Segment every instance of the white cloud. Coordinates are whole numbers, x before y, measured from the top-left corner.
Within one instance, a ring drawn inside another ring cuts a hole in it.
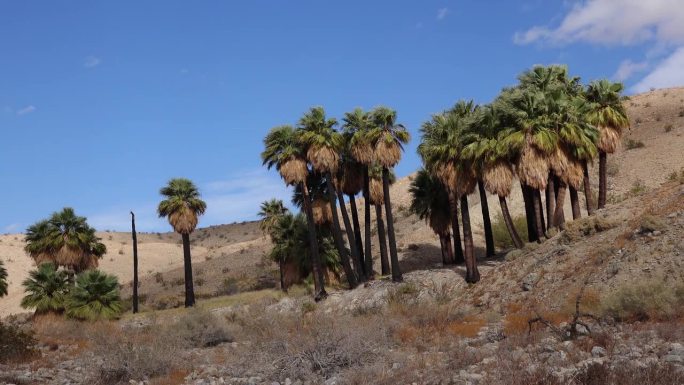
[[[543,26],[535,26],[524,32],[515,33],[514,41],[519,44],[527,44],[537,41],[548,41],[554,43],[570,43],[578,41],[603,44],[618,44],[627,45],[652,40],[659,42],[679,45],[684,43],[684,9],[681,0],[590,0],[579,2],[572,6],[558,26],[554,28]]]
[[[16,111],[16,114],[20,116],[29,114],[35,112],[37,109],[38,108],[33,105],[29,105]]]
[[[437,19],[439,20],[443,20],[449,13],[450,12],[448,8],[445,7],[438,10],[437,15]]]
[[[199,227],[257,219],[257,214],[261,202],[273,198],[283,199],[288,205],[291,194],[277,174],[263,169],[259,169],[235,173],[226,179],[204,183],[198,186],[207,205],[207,210],[200,220]],[[87,215],[89,223],[99,230],[109,230],[126,231],[130,230],[130,207],[117,206],[98,213]],[[171,230],[166,220],[158,218],[156,211],[158,202],[149,202],[133,206],[133,210],[136,215],[136,226],[137,230],[146,232]]]
[[[648,62],[634,62],[628,59],[623,61],[618,68],[613,76],[613,78],[619,81],[624,81],[630,78],[635,74],[643,71],[648,68]]]
[[[6,233],[16,233],[20,231],[21,231],[22,227],[21,225],[17,223],[13,223],[8,225],[3,228],[3,232]]]
[[[668,57],[655,67],[651,72],[630,89],[634,92],[642,92],[647,91],[651,88],[661,88],[684,85],[684,47],[681,47],[676,50]]]
[[[89,56],[85,58],[83,65],[86,68],[92,68],[97,67],[100,63],[101,65],[101,59],[97,57],[93,56]]]

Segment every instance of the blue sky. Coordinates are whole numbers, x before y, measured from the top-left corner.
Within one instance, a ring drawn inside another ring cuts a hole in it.
[[[630,93],[656,87],[684,84],[684,12],[677,0],[623,1],[617,8],[612,0],[574,1],[408,1],[116,1],[0,1],[0,176],[4,183],[0,203],[0,232],[18,232],[61,207],[72,206],[99,229],[128,229],[128,210],[136,210],[141,231],[165,231],[170,226],[155,216],[159,188],[171,177],[189,177],[198,184],[209,207],[199,226],[254,219],[259,202],[271,197],[290,198],[277,175],[262,168],[259,158],[264,134],[273,126],[295,122],[310,106],[321,105],[335,118],[356,107],[392,106],[414,137],[396,173],[403,176],[420,166],[415,151],[420,123],[463,97],[485,104],[522,71],[535,64],[568,63],[571,72],[587,80],[605,77],[626,81]]]

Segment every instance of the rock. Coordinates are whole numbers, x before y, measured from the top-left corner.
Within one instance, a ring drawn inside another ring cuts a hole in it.
[[[576,325],[576,330],[578,334],[582,335],[586,335],[590,334],[588,329],[584,326],[579,324]]]
[[[670,354],[663,356],[663,359],[665,362],[672,363],[684,364],[684,356],[671,354]]]
[[[337,377],[332,377],[328,379],[324,382],[324,385],[337,385],[338,383]]]
[[[523,291],[531,291],[534,286],[538,280],[538,275],[535,273],[530,273],[523,279],[522,284],[521,286]]]
[[[654,236],[658,236],[662,234],[662,232],[658,230],[656,230],[651,233]]]
[[[607,352],[605,348],[599,346],[595,346],[591,349],[591,353],[593,357],[605,357],[607,354]]]
[[[392,366],[392,370],[396,370],[401,368],[402,367],[401,363],[395,362]]]

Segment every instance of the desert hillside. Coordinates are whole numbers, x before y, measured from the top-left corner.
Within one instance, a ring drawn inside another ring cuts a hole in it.
[[[623,144],[616,154],[609,156],[608,168],[609,180],[609,202],[618,202],[631,195],[655,188],[667,180],[668,176],[684,167],[684,88],[671,88],[635,95],[625,102],[632,126],[623,136]],[[263,256],[269,249],[269,242],[258,229],[258,223],[244,223],[201,228],[193,234],[193,262],[199,298],[275,286],[276,282],[276,267],[266,261]],[[145,307],[160,308],[176,305],[182,297],[182,253],[179,235],[171,233],[139,234],[141,288]],[[441,261],[438,240],[424,222],[408,212],[410,197],[408,190],[412,176],[398,179],[391,189],[396,221],[395,225],[401,262],[406,271],[438,267]],[[18,305],[22,296],[21,283],[33,267],[32,261],[23,251],[24,243],[22,234],[0,235],[0,258],[4,261],[9,273],[9,295],[0,300],[0,316],[23,311]],[[100,234],[109,252],[100,262],[101,269],[118,276],[124,287],[124,295],[130,295],[130,281],[132,277],[132,255],[130,233],[105,232]],[[479,197],[475,194],[469,197],[477,254],[483,256],[483,236]],[[523,215],[523,205],[520,189],[514,189],[508,203],[513,216]],[[488,201],[493,220],[500,212],[497,197],[489,196]],[[592,169],[592,189],[596,194],[598,181],[598,169]],[[570,212],[569,199],[566,199],[566,212]],[[490,269],[489,263],[484,263],[482,270]],[[360,208],[364,200],[358,199]]]

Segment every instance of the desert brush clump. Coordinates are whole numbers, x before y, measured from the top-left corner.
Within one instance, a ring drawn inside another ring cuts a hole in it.
[[[568,223],[565,230],[561,232],[560,243],[569,244],[577,241],[585,237],[614,228],[618,225],[615,221],[604,216],[598,215],[584,218]]]
[[[31,333],[21,329],[16,326],[5,324],[0,321],[0,364],[7,364],[15,362],[21,362],[31,358],[37,353],[33,347],[36,341]]]
[[[684,283],[665,282],[661,279],[654,279],[649,281],[639,282],[628,282],[619,286],[603,298],[601,307],[604,315],[609,316],[621,321],[641,321],[648,320],[661,321],[674,319],[684,315]]]

